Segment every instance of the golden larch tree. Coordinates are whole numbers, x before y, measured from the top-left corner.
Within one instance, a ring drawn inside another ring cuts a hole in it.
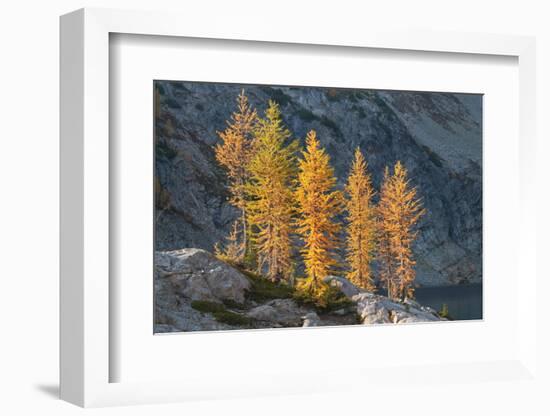
[[[293,227],[292,220],[295,212],[294,195],[294,190],[296,179],[296,154],[298,150],[298,141],[290,141],[290,132],[283,124],[279,107],[274,101],[269,101],[265,116],[259,119],[257,125],[254,130],[255,152],[248,166],[250,174],[250,180],[246,187],[248,199],[247,209],[250,214],[250,220],[254,245],[256,251],[258,272],[265,275],[271,281],[290,280],[293,269],[292,256],[292,239]]]
[[[222,246],[219,242],[214,245],[214,253],[217,258],[223,261],[227,262],[231,264],[240,263],[242,256],[241,252],[242,248],[242,244],[239,241],[239,220],[237,220],[232,223],[230,234],[226,238],[226,243]]]
[[[415,263],[412,251],[412,245],[418,232],[415,228],[419,220],[425,213],[420,200],[417,196],[417,189],[411,186],[406,169],[399,160],[394,167],[393,174],[386,168],[378,206],[380,234],[380,245],[379,250],[381,265],[381,277],[384,281],[388,289],[388,294],[390,298],[403,300],[414,297]]]
[[[302,153],[303,157],[299,162],[298,185],[296,192],[296,199],[299,207],[298,230],[304,243],[302,251],[306,274],[306,278],[300,281],[297,288],[303,295],[315,299],[319,305],[323,306],[327,303],[328,285],[322,280],[333,271],[338,262],[335,253],[338,243],[337,235],[340,230],[340,225],[335,219],[343,210],[343,198],[341,192],[335,189],[336,179],[333,169],[330,164],[330,157],[321,146],[314,130],[307,133],[306,142],[306,149]]]
[[[347,226],[347,254],[346,258],[349,268],[347,278],[356,285],[369,291],[375,290],[370,264],[373,258],[375,247],[376,224],[375,219],[375,209],[372,202],[374,194],[371,178],[367,170],[367,164],[361,151],[357,147],[345,190],[346,194]]]
[[[377,258],[379,265],[379,273],[380,281],[387,287],[387,294],[390,299],[396,298],[396,294],[394,289],[396,285],[394,281],[395,277],[393,256],[390,245],[390,232],[386,229],[391,228],[389,221],[384,221],[384,214],[382,211],[382,204],[387,205],[387,202],[382,203],[382,200],[388,200],[390,177],[389,168],[386,166],[384,170],[384,174],[380,192],[380,200],[377,209]]]
[[[215,146],[215,155],[218,162],[226,171],[229,183],[230,203],[240,210],[240,243],[235,233],[235,228],[229,243],[234,246],[227,248],[235,257],[231,260],[241,262],[249,248],[248,238],[249,232],[246,203],[245,186],[251,175],[247,168],[254,153],[254,137],[253,132],[258,119],[256,110],[251,108],[243,89],[237,98],[237,111],[231,115],[231,119],[227,121],[227,127],[223,132],[217,132],[222,142]]]

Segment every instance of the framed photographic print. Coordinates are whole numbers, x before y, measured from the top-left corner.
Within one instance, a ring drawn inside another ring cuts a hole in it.
[[[155,101],[155,332],[167,332],[419,322],[482,319],[482,94],[473,94],[233,84],[155,80],[153,84]]]
[[[253,25],[237,36],[223,20],[207,26],[201,19],[182,26],[180,16],[170,14],[86,9],[61,17],[61,397],[83,407],[203,399],[363,390],[376,394],[386,389],[428,384],[441,375],[460,383],[536,380],[534,302],[533,224],[529,212],[533,163],[534,41],[529,37],[366,30],[360,34],[341,28],[329,34],[314,26],[281,31],[275,24]]]

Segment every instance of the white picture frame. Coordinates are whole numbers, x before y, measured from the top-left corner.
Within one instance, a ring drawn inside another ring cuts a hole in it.
[[[317,26],[280,29],[279,25],[265,22],[247,27],[245,34],[234,32],[233,23],[218,18],[206,25],[203,19],[185,19],[177,14],[97,9],[83,9],[61,17],[61,340],[61,398],[84,407],[191,400],[201,398],[230,397],[334,391],[351,388],[354,377],[391,381],[395,377],[425,382],[444,371],[465,382],[478,382],[483,379],[536,380],[536,321],[528,318],[536,315],[535,229],[533,175],[535,164],[535,42],[533,38],[505,35],[386,31],[346,28],[331,32]],[[109,277],[112,265],[109,250],[110,209],[109,199],[111,159],[109,153],[109,36],[114,33],[259,42],[277,42],[281,44],[298,44],[462,54],[505,55],[517,58],[519,69],[519,190],[518,241],[514,248],[517,259],[517,270],[522,270],[522,286],[517,293],[518,346],[507,359],[464,363],[442,362],[438,365],[419,363],[415,367],[393,368],[384,362],[379,369],[331,369],[327,382],[319,383],[319,374],[270,373],[268,381],[236,382],[223,374],[214,382],[206,377],[175,381],[113,382],[110,367],[117,358],[110,346],[110,311],[113,307]]]

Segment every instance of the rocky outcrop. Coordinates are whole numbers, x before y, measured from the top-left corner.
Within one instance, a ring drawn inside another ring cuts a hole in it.
[[[244,302],[245,293],[251,286],[250,281],[242,274],[226,263],[219,260],[205,250],[192,248],[166,252],[157,252],[155,256],[155,264],[157,276],[157,280],[168,279],[173,287],[176,293],[191,300],[219,301],[230,300],[239,303]]]
[[[444,320],[437,315],[437,312],[430,308],[421,306],[414,302],[402,303],[395,302],[385,297],[366,292],[357,295],[352,298],[357,305],[357,312],[363,324],[382,324],[389,323],[396,324],[439,321]]]
[[[316,312],[310,312],[303,317],[303,322],[302,326],[305,327],[311,327],[322,326],[323,324],[319,316],[318,316]]]
[[[168,252],[156,252],[155,257],[155,333],[261,328],[306,327],[365,324],[423,322],[440,320],[436,312],[411,301],[404,303],[393,302],[384,297],[362,291],[343,277],[331,276],[325,280],[340,291],[350,300],[334,310],[317,311],[313,306],[300,304],[292,298],[263,299],[261,303],[251,299],[250,293],[253,289],[250,279],[231,266],[203,250],[197,249],[184,249]]]
[[[191,306],[191,301],[185,298],[181,298],[176,305],[168,305],[164,303],[162,299],[156,302],[155,315],[155,324],[154,333],[179,332],[202,331],[223,330],[233,329],[233,326],[222,323],[217,320],[210,314],[203,313],[196,310]]]
[[[360,289],[344,277],[334,276],[329,276],[324,280],[333,287],[338,288],[340,292],[353,302],[353,306],[362,323],[365,324],[374,324],[391,323],[395,324],[419,322],[424,322],[439,321],[443,319],[439,317],[436,311],[428,307],[423,306],[412,300],[408,300],[403,302],[392,301],[386,297],[374,294]],[[343,309],[344,314],[349,312]],[[338,314],[338,310],[334,312]]]
[[[348,280],[343,277],[335,276],[327,276],[324,280],[324,282],[335,288],[336,288],[348,298],[352,299],[351,298],[360,293],[359,289]]]
[[[313,312],[300,306],[292,299],[274,299],[262,305],[255,307],[247,313],[247,316],[256,320],[266,322],[271,324],[275,327],[293,327],[303,325],[304,316]],[[314,318],[313,315],[309,315],[310,320]]]
[[[192,307],[192,301],[207,301],[221,304],[225,301],[244,302],[246,290],[250,288],[250,282],[245,276],[229,265],[217,259],[211,254],[203,250],[191,248],[173,251],[155,253],[155,332],[203,331],[214,330],[232,329],[232,326],[218,321],[213,315],[203,313]]]
[[[156,154],[156,246],[158,250],[170,250],[196,246],[211,252],[215,243],[223,241],[238,213],[228,202],[224,173],[216,163],[213,147],[219,140],[216,131],[222,129],[235,106],[235,98],[244,86],[251,103],[262,113],[269,98],[280,104],[285,123],[299,140],[303,141],[308,130],[315,129],[322,144],[329,154],[337,176],[339,188],[343,186],[355,148],[359,147],[365,154],[375,187],[379,188],[385,166],[392,165],[399,159],[404,163],[427,211],[420,224],[420,232],[414,248],[417,265],[417,283],[428,286],[475,282],[481,281],[482,180],[481,145],[481,99],[480,95],[383,91],[357,91],[344,89],[275,87],[228,84],[158,81],[154,84],[159,93],[160,108],[155,128]]]

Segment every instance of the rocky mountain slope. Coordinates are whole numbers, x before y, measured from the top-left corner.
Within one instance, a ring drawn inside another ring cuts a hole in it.
[[[291,288],[270,283],[262,278],[246,275],[201,249],[190,248],[179,250],[155,253],[155,332],[175,332],[290,327],[332,326],[339,325],[392,323],[430,322],[443,320],[435,311],[411,301],[404,303],[393,302],[384,297],[361,291],[344,278],[330,276],[326,281],[341,292],[341,299],[330,309],[322,311],[311,306],[298,303],[293,297]]]
[[[341,187],[346,177],[354,150],[358,145],[365,154],[376,188],[380,183],[385,167],[401,160],[409,171],[412,182],[418,189],[428,213],[421,221],[419,236],[414,248],[417,260],[417,284],[435,286],[481,281],[482,221],[482,170],[481,95],[311,88],[254,86],[207,83],[156,81],[156,121],[155,125],[156,173],[155,183],[156,205],[156,250],[168,250],[195,247],[211,251],[214,244],[226,236],[237,213],[227,202],[224,174],[214,159],[213,145],[218,141],[217,130],[222,130],[235,107],[236,97],[243,87],[251,103],[263,114],[268,98],[279,102],[285,123],[297,138],[303,140],[308,130],[315,129],[322,144],[329,152]]]

